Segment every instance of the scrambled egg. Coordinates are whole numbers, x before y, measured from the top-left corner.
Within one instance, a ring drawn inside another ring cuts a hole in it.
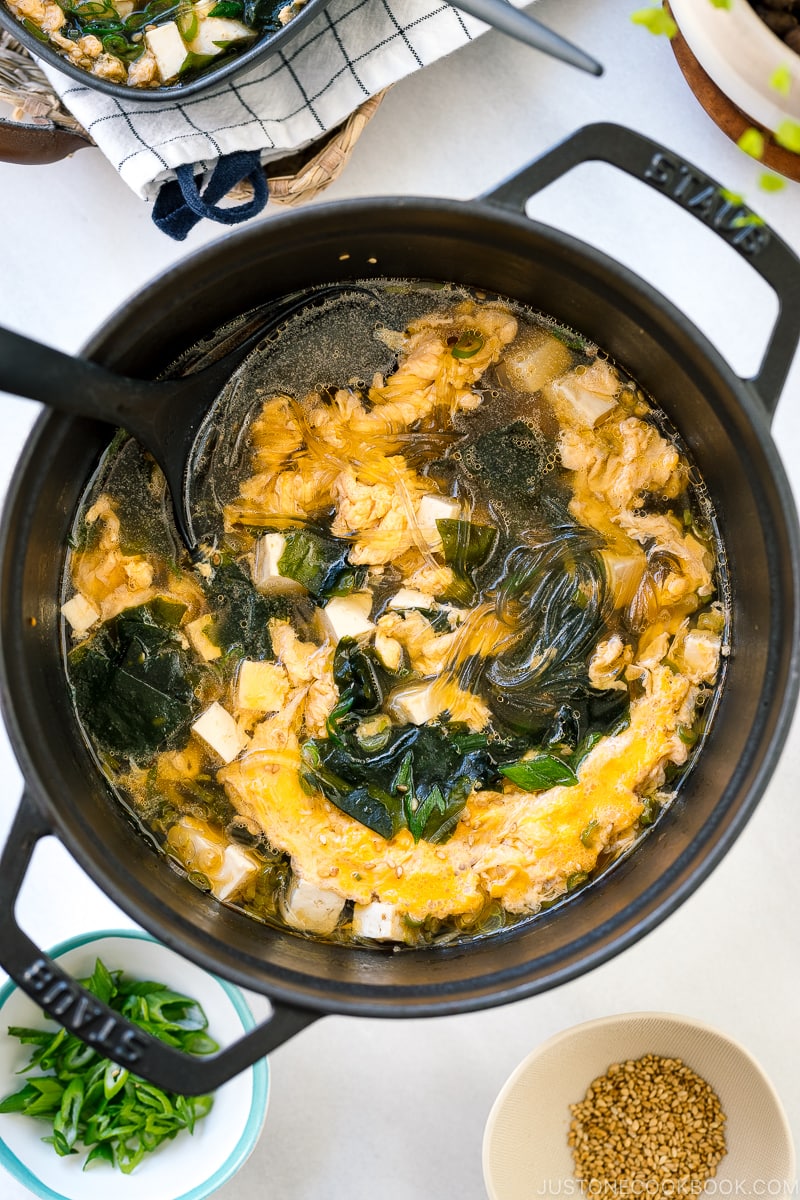
[[[494,899],[512,914],[530,913],[562,894],[634,838],[646,797],[662,784],[668,764],[683,765],[699,696],[716,681],[723,648],[717,619],[692,628],[689,619],[713,595],[713,556],[707,542],[670,512],[645,512],[646,496],[675,501],[687,488],[687,466],[672,443],[632,409],[617,373],[605,361],[564,373],[565,352],[544,355],[538,337],[536,368],[526,372],[541,385],[542,362],[553,362],[561,373],[540,391],[557,427],[561,461],[572,492],[570,512],[581,525],[600,533],[609,592],[615,609],[627,611],[629,636],[613,631],[597,643],[587,662],[589,683],[599,691],[633,691],[629,727],[598,742],[579,765],[576,786],[555,786],[536,794],[505,784],[501,790],[473,790],[449,840],[439,845],[415,840],[407,828],[387,839],[350,817],[301,779],[302,747],[307,738],[325,738],[340,695],[333,676],[335,637],[320,624],[319,641],[302,641],[288,620],[272,620],[269,629],[274,654],[266,700],[222,696],[243,750],[216,773],[246,826],[289,856],[294,879],[358,907],[382,902],[412,922],[474,917]],[[366,570],[367,592],[392,568],[418,602],[363,617],[358,636],[392,672],[405,664],[414,674],[389,696],[385,712],[400,723],[424,723],[445,714],[477,732],[491,727],[491,711],[482,697],[468,689],[470,664],[513,648],[516,634],[486,597],[471,608],[437,605],[447,622],[435,625],[422,600],[448,593],[455,575],[421,520],[421,505],[435,487],[402,453],[410,432],[449,428],[454,416],[482,403],[475,386],[515,340],[518,322],[503,306],[465,302],[451,311],[419,319],[404,334],[382,333],[400,355],[394,375],[375,379],[366,396],[344,388],[330,398],[277,395],[267,400],[251,428],[252,472],[223,516],[247,546],[247,530],[275,528],[280,519],[325,519],[333,535],[349,540],[349,563]],[[102,495],[85,516],[100,532],[71,562],[77,593],[106,620],[126,607],[166,594],[186,602],[194,627],[208,610],[200,588],[188,575],[156,577],[149,561],[120,549],[120,524],[111,499]],[[169,846],[191,871],[219,862],[218,897],[241,899],[258,863],[243,851],[226,863],[218,835],[189,815],[169,835]],[[193,738],[183,751],[158,755],[154,776],[167,796],[179,780],[198,779],[206,759]],[[465,328],[478,333],[478,352],[459,359],[450,350]]]
[[[715,679],[720,653],[720,637],[709,633],[686,652],[685,615],[711,594],[712,557],[707,546],[670,516],[640,513],[645,493],[675,499],[687,486],[686,468],[677,451],[654,427],[617,404],[621,383],[611,366],[600,361],[545,388],[561,427],[560,452],[573,489],[572,513],[581,523],[602,533],[615,556],[633,562],[636,581],[628,600],[647,594],[652,635],[641,639],[643,659],[634,662],[634,648],[616,634],[597,645],[589,664],[589,679],[595,688],[626,690],[630,680],[638,680],[643,694],[633,703],[629,729],[598,744],[580,766],[577,787],[556,787],[536,795],[508,787],[503,792],[475,791],[469,799],[453,836],[441,847],[415,841],[405,829],[387,842],[300,783],[300,741],[280,716],[262,724],[248,752],[224,769],[221,778],[239,811],[291,857],[293,872],[307,883],[363,905],[377,900],[396,907],[412,921],[475,914],[492,898],[513,913],[531,912],[565,891],[570,879],[592,871],[601,855],[632,837],[643,808],[642,792],[663,780],[665,765],[684,763],[688,748],[677,731],[692,724],[699,686]],[[469,388],[514,336],[516,326],[479,308],[487,337],[480,361],[464,365],[443,351],[442,323],[422,321],[395,344],[405,356],[395,376],[369,391],[370,410],[350,394],[338,393],[333,405],[313,414],[310,425],[326,447],[311,475],[315,446],[298,442],[300,426],[285,425],[293,442],[267,486],[267,508],[300,478],[318,480],[317,505],[334,504],[333,533],[353,536],[350,561],[377,567],[392,560],[414,564],[407,582],[436,595],[448,570],[414,539],[414,511],[428,486],[385,439],[443,407],[451,413],[471,404]],[[491,714],[482,700],[455,685],[458,669],[471,655],[489,655],[514,640],[490,605],[480,605],[450,630],[436,632],[424,612],[389,610],[378,618],[375,644],[382,656],[405,653],[414,672],[428,679],[428,720],[445,710],[477,731],[489,725]],[[648,574],[648,555],[639,547],[656,545],[667,565]],[[662,663],[670,652],[682,660],[683,674]],[[423,685],[410,684],[408,691],[422,695]],[[277,441],[266,453],[278,457]]]
[[[599,429],[562,428],[560,443],[562,463],[572,474],[573,497],[569,510],[584,525],[603,534],[608,548],[604,554],[609,573],[620,584],[621,598],[629,603],[635,624],[644,629],[661,618],[665,627],[674,633],[684,618],[712,595],[713,556],[709,547],[670,513],[642,513],[645,493],[669,500],[677,498],[686,487],[687,469],[676,448],[655,429],[637,416],[624,416],[606,421]]]
[[[464,302],[451,314],[436,314],[413,323],[399,341],[400,363],[394,375],[368,389],[367,404],[353,391],[339,390],[330,404],[313,395],[302,405],[282,396],[267,403],[251,431],[256,474],[242,485],[239,499],[225,508],[226,527],[269,525],[277,517],[308,518],[335,508],[331,533],[354,540],[349,560],[355,565],[381,566],[393,562],[412,549],[417,552],[414,565],[440,569],[418,524],[421,499],[432,490],[429,481],[406,462],[399,450],[410,427],[446,428],[456,413],[476,407],[481,400],[472,387],[517,334],[517,320],[503,308]],[[454,358],[449,343],[466,324],[483,338],[480,349],[470,358]]]
[[[147,603],[156,596],[168,594],[171,598],[186,603],[192,616],[204,606],[202,591],[191,575],[173,573],[163,587],[154,582],[154,569],[151,561],[142,554],[126,554],[120,547],[120,521],[110,497],[103,493],[85,514],[85,522],[90,528],[90,546],[75,553],[71,560],[72,579],[78,593],[94,605],[102,621],[107,621],[125,609]],[[99,532],[93,531],[96,524]]]
[[[283,715],[263,723],[249,751],[219,774],[240,812],[265,832],[271,843],[291,855],[293,868],[304,880],[365,905],[374,899],[398,906],[414,921],[477,913],[488,898],[499,898],[511,913],[531,912],[565,890],[568,877],[593,869],[600,853],[631,832],[644,807],[637,790],[668,762],[684,763],[688,751],[677,729],[691,719],[696,692],[690,682],[663,665],[650,671],[648,694],[632,705],[630,728],[615,737],[606,738],[583,760],[577,787],[556,787],[537,795],[518,790],[476,792],[470,798],[453,836],[441,846],[415,841],[406,829],[387,841],[344,814],[319,794],[312,794],[299,782],[300,750],[298,739]],[[591,837],[581,838],[594,822]]]

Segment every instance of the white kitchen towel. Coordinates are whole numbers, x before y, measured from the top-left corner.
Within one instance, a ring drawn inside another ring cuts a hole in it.
[[[258,151],[264,163],[307,145],[342,122],[369,97],[478,36],[487,27],[441,0],[331,0],[330,4],[273,55],[251,69],[224,82],[210,92],[160,104],[109,97],[49,68],[47,73],[64,102],[129,185],[141,197],[153,200],[164,182],[175,177],[175,168],[190,163],[203,173],[212,169],[219,158],[237,151]]]

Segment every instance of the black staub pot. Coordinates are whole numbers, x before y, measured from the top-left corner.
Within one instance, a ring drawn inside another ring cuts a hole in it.
[[[204,249],[135,297],[93,339],[87,355],[128,374],[151,377],[212,328],[280,293],[314,284],[374,276],[447,280],[487,288],[541,309],[599,342],[652,394],[681,432],[713,496],[727,549],[732,592],[733,642],[724,692],[705,746],[677,801],[632,854],[593,886],[517,929],[467,946],[404,952],[328,945],[254,924],[195,889],[148,846],[112,799],[80,735],[69,701],[59,645],[58,594],[66,539],[83,487],[111,435],[102,425],[53,414],[40,418],[15,473],[2,524],[2,685],[6,724],[28,786],[0,867],[0,960],[12,977],[63,1024],[162,1086],[188,1092],[211,1089],[324,1013],[395,1017],[458,1013],[516,1000],[569,980],[635,942],[679,905],[722,858],[755,808],[783,744],[798,687],[798,531],[794,504],[768,426],[800,334],[800,261],[767,227],[747,223],[704,174],[642,137],[614,126],[589,126],[486,196],[470,203],[397,197],[329,204],[267,222]],[[162,941],[208,969],[270,997],[274,1012],[265,1024],[211,1059],[190,1060],[147,1038],[89,999],[16,925],[12,909],[35,842],[54,832],[110,898]],[[639,278],[592,248],[525,218],[526,198],[579,162],[595,159],[611,162],[677,201],[732,245],[777,290],[781,311],[758,377],[743,382],[681,313]]]

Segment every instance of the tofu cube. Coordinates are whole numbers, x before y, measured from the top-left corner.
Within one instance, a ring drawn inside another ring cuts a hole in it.
[[[620,389],[620,381],[614,369],[600,359],[587,368],[578,368],[548,385],[543,393],[553,408],[560,422],[565,425],[576,428],[595,428],[616,406],[616,397]]]
[[[77,635],[84,635],[100,619],[100,612],[95,605],[80,593],[76,593],[71,599],[61,606],[61,612],[70,625],[73,632]]]
[[[235,19],[216,17],[207,17],[200,21],[196,35],[188,44],[188,48],[194,53],[204,55],[219,55],[229,44],[250,39],[255,36],[254,30]]]
[[[198,871],[206,875],[216,898],[222,901],[231,899],[244,889],[260,868],[258,861],[243,848],[235,844],[227,843],[204,822],[190,816],[185,816],[168,831],[168,844],[181,860],[188,871]]]
[[[572,360],[572,355],[568,347],[556,337],[540,327],[526,329],[520,332],[512,345],[506,349],[500,364],[500,373],[514,389],[533,394],[568,370]]]
[[[222,705],[214,701],[191,726],[192,730],[205,746],[219,756],[225,764],[231,762],[240,754],[247,744],[248,740],[231,714]]]
[[[292,927],[319,934],[330,934],[335,929],[345,905],[345,900],[334,892],[311,885],[298,877],[294,876],[283,899],[281,907],[284,918]]]
[[[253,571],[253,581],[256,588],[265,593],[288,592],[301,592],[305,590],[297,581],[282,575],[278,566],[286,545],[286,537],[280,533],[268,533],[258,539],[255,549]]]
[[[406,940],[408,931],[398,906],[377,901],[366,904],[355,904],[353,913],[352,928],[354,935],[380,941],[402,942]]]
[[[176,78],[188,55],[188,50],[179,31],[177,24],[173,21],[145,31],[144,37],[148,48],[154,55],[162,83]]]
[[[417,512],[417,518],[422,534],[433,550],[441,549],[442,543],[436,521],[442,519],[459,519],[461,512],[461,503],[457,499],[437,494],[430,494],[422,497]]]
[[[207,662],[213,661],[221,656],[221,649],[211,641],[208,635],[208,631],[213,622],[212,614],[204,614],[185,626],[184,630],[192,647],[201,659]]]
[[[281,578],[278,563],[284,551],[286,543],[285,535],[278,533],[268,533],[260,537],[256,543],[253,573],[253,581],[256,587],[261,588],[269,585],[270,581],[276,578]]]
[[[431,720],[438,715],[442,707],[437,701],[433,689],[433,685],[429,683],[410,686],[397,691],[393,694],[390,702],[391,712],[400,722],[421,725]]]
[[[579,386],[574,385],[570,387],[564,386],[560,389],[560,397],[565,407],[568,406],[571,416],[570,423],[578,427],[594,428],[615,407],[616,403],[614,399],[591,392]]]
[[[716,678],[721,650],[721,636],[715,633],[707,630],[694,629],[687,633],[683,645],[683,658],[686,672],[694,683],[713,682]]]
[[[410,588],[400,588],[396,594],[389,600],[388,607],[392,609],[408,609],[412,608],[423,609],[431,609],[435,602],[432,595]]]
[[[226,901],[241,893],[258,872],[260,864],[243,848],[234,844],[228,844],[223,853],[222,864],[211,881],[213,894],[221,901]]]
[[[325,624],[332,639],[336,644],[344,637],[356,638],[370,633],[377,627],[369,618],[372,605],[372,592],[363,590],[346,596],[332,598],[322,611]]]
[[[277,712],[283,708],[289,689],[289,681],[285,669],[277,663],[264,661],[244,660],[239,669],[237,684],[237,705],[240,709],[262,713]]]
[[[401,643],[395,639],[379,631],[375,635],[374,647],[377,655],[385,667],[392,672],[398,671],[402,662],[403,648]]]

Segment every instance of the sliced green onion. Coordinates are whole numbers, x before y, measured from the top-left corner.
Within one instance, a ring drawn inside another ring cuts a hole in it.
[[[589,874],[584,871],[576,871],[567,877],[566,882],[566,887],[568,892],[573,891],[587,882],[589,878]]]
[[[199,24],[195,9],[193,5],[188,5],[179,12],[176,18],[176,24],[181,35],[186,42],[192,41],[197,35]]]
[[[580,835],[580,840],[583,845],[588,848],[591,846],[594,835],[598,827],[598,822],[596,819],[592,819],[583,830]]]
[[[790,95],[792,84],[792,75],[790,67],[785,63],[781,63],[773,72],[769,80],[770,87],[777,91],[784,96]]]
[[[384,749],[390,740],[392,731],[392,724],[388,717],[380,714],[376,717],[366,720],[357,727],[355,735],[359,745],[367,754],[373,754]]]
[[[640,826],[647,827],[653,824],[662,809],[654,797],[646,797],[644,800],[642,813],[640,815],[639,820]]]
[[[662,35],[672,39],[677,33],[677,25],[669,13],[659,6],[653,6],[640,9],[631,14],[630,19],[633,23],[643,26],[652,34],[657,36]]]
[[[112,1100],[124,1086],[129,1076],[129,1071],[118,1064],[109,1061],[104,1074],[103,1085],[103,1090],[106,1100]]]
[[[45,32],[31,20],[25,16],[22,20],[22,24],[26,30],[38,40],[46,43],[49,39],[47,33]]]
[[[796,154],[800,154],[800,122],[788,119],[783,119],[775,130],[773,135],[775,140],[779,145]]]
[[[202,69],[203,68],[216,60],[217,55],[201,54],[189,51],[178,73],[182,77],[193,71]]]
[[[500,772],[521,789],[533,792],[547,790],[555,786],[571,787],[577,785],[578,779],[574,770],[570,765],[554,755],[539,753],[528,759],[523,759],[516,762],[499,766]]]
[[[117,11],[112,4],[104,2],[106,0],[87,0],[87,2],[73,7],[68,10],[81,20],[84,21],[94,18],[105,18],[109,20],[115,20],[119,17]]]
[[[146,1154],[186,1129],[190,1130],[211,1108],[212,1097],[184,1097],[166,1092],[138,1078],[62,1028],[56,1033],[11,1027],[9,1034],[37,1047],[30,1061],[19,1073],[30,1076],[22,1089],[0,1101],[0,1113],[15,1113],[49,1122],[53,1133],[42,1139],[61,1157],[85,1152],[84,1168],[101,1162],[130,1174]],[[210,1054],[219,1048],[206,1032],[207,1020],[198,1003],[158,983],[127,980],[120,971],[109,971],[99,959],[91,977],[80,982],[92,995],[163,1041],[187,1053]],[[30,1075],[31,1071],[52,1070],[52,1075]]]
[[[106,35],[102,39],[103,48],[108,53],[125,62],[129,62],[139,57],[144,51],[144,43],[133,44],[121,33],[114,32]]]
[[[451,355],[457,359],[467,359],[472,357],[480,351],[484,344],[484,337],[475,331],[465,331],[458,339],[451,349]]]

